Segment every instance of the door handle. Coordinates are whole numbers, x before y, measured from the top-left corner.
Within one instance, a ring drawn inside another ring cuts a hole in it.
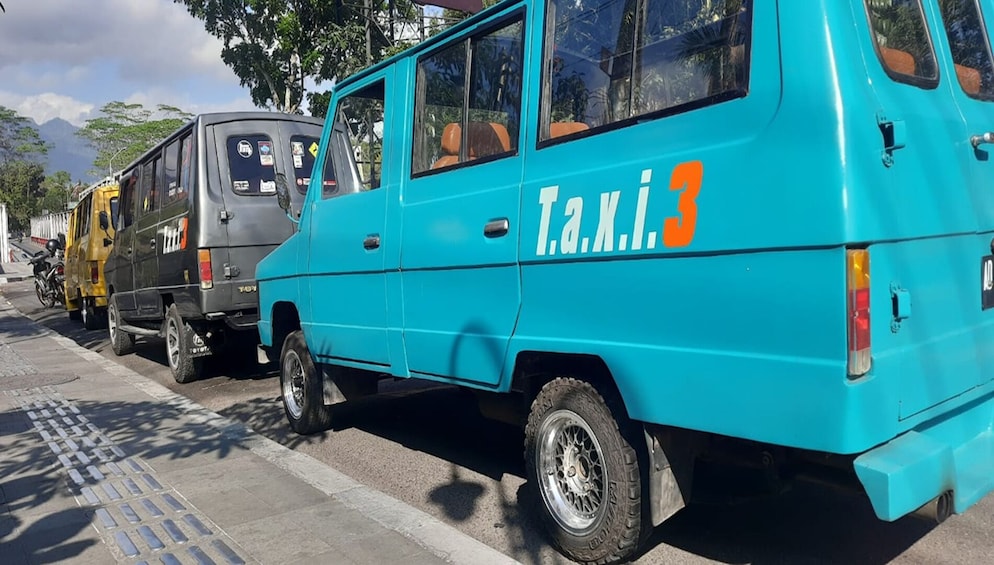
[[[377,234],[367,236],[364,240],[363,247],[367,250],[371,250],[379,248],[380,244],[380,236]]]
[[[989,144],[994,143],[994,132],[987,132],[977,135],[972,135],[970,139],[971,145],[977,150],[981,144]]]
[[[492,238],[501,237],[507,234],[509,230],[509,220],[506,218],[501,218],[499,219],[491,220],[484,226],[484,233],[485,237]]]

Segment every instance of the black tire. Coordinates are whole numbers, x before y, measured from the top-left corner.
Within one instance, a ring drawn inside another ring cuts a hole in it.
[[[176,382],[183,384],[196,380],[203,376],[205,363],[205,357],[194,358],[189,355],[189,348],[193,331],[189,323],[185,322],[179,314],[175,304],[171,304],[167,310],[166,315],[166,347],[167,359],[173,376]]]
[[[608,401],[589,383],[570,378],[557,378],[544,386],[533,401],[525,432],[525,457],[526,477],[543,524],[553,543],[563,554],[580,563],[600,564],[629,560],[637,552],[649,525],[643,506],[640,460],[636,427],[628,420],[619,399]]]
[[[36,295],[41,303],[45,308],[52,308],[55,304],[55,298],[54,293],[47,292],[42,283],[36,280],[35,283]]]
[[[121,321],[115,297],[112,296],[109,302],[108,309],[108,331],[110,343],[115,354],[119,356],[125,355],[133,351],[134,347],[134,336],[126,332],[122,331],[118,327]]]
[[[80,312],[84,328],[88,330],[95,330],[100,328],[101,324],[101,318],[97,312],[93,299],[84,298],[82,301],[82,305],[79,311]]]
[[[302,330],[298,330],[289,334],[284,342],[280,358],[280,376],[281,396],[285,413],[291,428],[297,433],[303,435],[312,434],[329,429],[332,424],[332,408],[323,404],[323,390],[320,375],[316,369],[306,344]]]

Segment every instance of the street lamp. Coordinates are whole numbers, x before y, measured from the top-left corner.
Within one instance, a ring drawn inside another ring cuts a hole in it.
[[[111,156],[108,160],[108,176],[113,176],[113,168],[112,164],[114,159],[129,147],[124,147],[119,150]]]

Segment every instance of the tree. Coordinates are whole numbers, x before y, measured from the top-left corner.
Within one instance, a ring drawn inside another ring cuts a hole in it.
[[[45,177],[42,164],[25,160],[12,160],[0,165],[0,200],[7,205],[9,222],[11,231],[27,231],[30,227],[30,218],[40,210],[39,200],[43,195],[42,183]]]
[[[305,98],[320,112],[328,105],[321,100],[328,94],[308,94],[304,81],[310,79],[317,84],[336,81],[380,60],[391,47],[410,40],[409,33],[397,33],[398,22],[417,23],[420,10],[409,0],[365,0],[365,5],[355,1],[333,0],[173,0],[186,6],[190,14],[204,22],[206,30],[223,41],[222,59],[238,76],[242,85],[248,87],[253,101],[257,106],[290,113],[299,113]]]
[[[27,118],[19,115],[13,110],[0,106],[0,165],[13,160],[27,159],[32,160],[40,158],[47,152],[47,146],[41,139],[37,131]]]
[[[99,111],[104,115],[86,121],[84,127],[77,131],[77,135],[90,141],[96,148],[98,152],[93,164],[97,171],[107,171],[111,173],[129,163],[186,123],[193,116],[175,107],[159,104],[154,111],[147,109],[141,104],[128,104],[117,100],[103,106]]]

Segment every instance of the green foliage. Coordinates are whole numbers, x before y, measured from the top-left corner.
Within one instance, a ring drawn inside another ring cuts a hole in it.
[[[30,227],[30,218],[38,213],[40,209],[40,200],[44,195],[42,184],[44,178],[44,170],[41,164],[25,160],[14,160],[0,164],[0,200],[7,205],[9,223],[11,231],[27,231]]]
[[[288,113],[299,113],[303,99],[312,100],[304,84],[308,79],[319,85],[326,81],[333,83],[359,70],[392,54],[403,40],[395,35],[390,20],[415,22],[420,12],[410,0],[393,0],[392,17],[389,0],[369,0],[371,9],[368,13],[362,2],[337,0],[173,0],[186,6],[190,14],[204,22],[205,30],[223,41],[222,58],[249,91],[255,105]],[[317,115],[327,111],[319,93],[315,99]],[[368,24],[370,42],[366,41]]]
[[[77,131],[77,135],[89,141],[99,151],[93,165],[98,175],[105,171],[111,172],[122,168],[187,122],[193,116],[175,107],[160,104],[154,110],[146,109],[142,104],[129,104],[115,100],[103,106],[99,111],[104,115],[86,121],[84,127]]]
[[[13,110],[0,105],[0,164],[13,160],[28,159],[35,160],[43,156],[47,151],[47,147],[40,137],[37,131],[30,123],[29,119],[19,115]]]

